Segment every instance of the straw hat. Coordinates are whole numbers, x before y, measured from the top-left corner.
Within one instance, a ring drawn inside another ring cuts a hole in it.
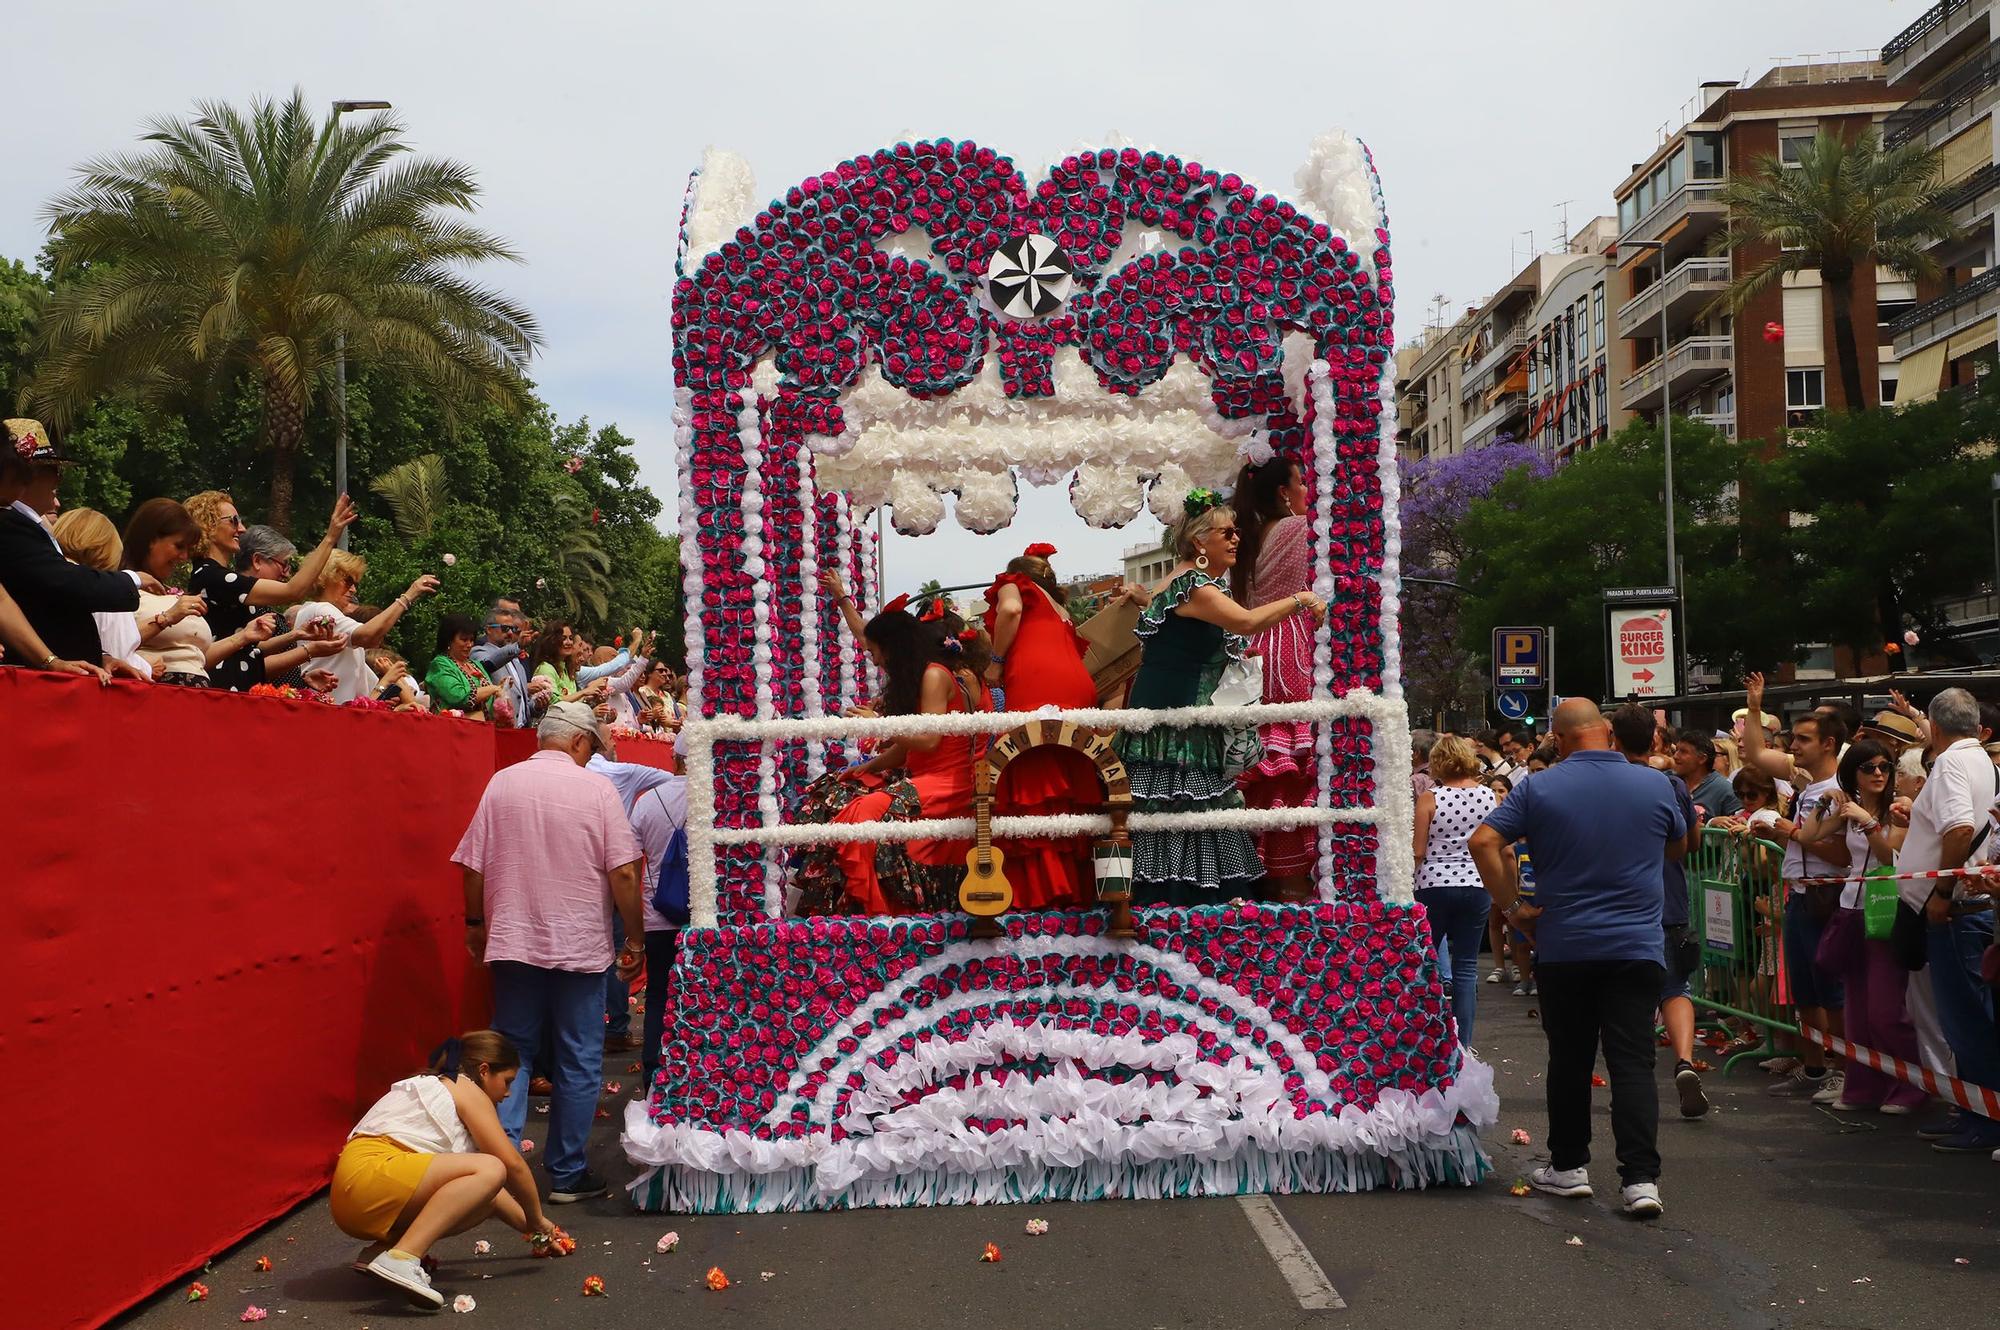
[[[1862,733],[1885,739],[1901,746],[1924,743],[1924,732],[1914,721],[1898,712],[1884,710],[1861,727]]]
[[[1775,732],[1779,727],[1779,721],[1777,717],[1769,713],[1759,711],[1759,715],[1762,728]],[[1749,715],[1749,708],[1737,708],[1732,714],[1732,722],[1744,722]]]

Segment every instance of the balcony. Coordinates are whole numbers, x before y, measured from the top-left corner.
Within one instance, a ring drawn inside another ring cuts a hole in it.
[[[1891,326],[1896,357],[1902,359],[1918,349],[1956,335],[2000,314],[2000,268],[1991,268],[1946,294],[1917,307]]]
[[[1919,100],[1887,117],[1883,124],[1883,145],[1891,149],[1914,141],[1934,149],[1987,116],[2000,96],[2000,61],[1990,52],[1960,69],[1935,89],[1926,89]]]
[[[1463,434],[1464,448],[1468,451],[1489,445],[1510,422],[1525,422],[1527,411],[1527,396],[1525,392],[1510,391],[1501,395],[1490,408],[1467,425]],[[1513,430],[1518,435],[1520,430]]]
[[[1687,338],[1675,344],[1666,358],[1665,379],[1669,391],[1674,397],[1720,373],[1729,372],[1733,367],[1733,340],[1726,336]],[[1657,357],[1619,384],[1619,405],[1624,410],[1654,409],[1659,406],[1662,380],[1662,363]]]
[[[1688,317],[1711,302],[1726,289],[1731,279],[1731,261],[1727,256],[1691,258],[1669,271],[1665,278],[1653,284],[1617,309],[1616,324],[1619,336],[1627,338],[1655,334],[1664,301],[1670,326]]]
[[[1619,243],[1660,240],[1670,231],[1675,232],[1676,241],[1686,240],[1690,242],[1701,239],[1724,222],[1727,210],[1719,197],[1724,185],[1722,181],[1688,181],[1658,202],[1619,236]]]
[[[1736,438],[1736,414],[1732,412],[1693,412],[1690,418],[1722,431],[1732,441]]]
[[[1529,338],[1529,329],[1525,323],[1518,323],[1497,334],[1493,346],[1463,374],[1461,385],[1461,402],[1470,401],[1489,389],[1526,346]]]
[[[1939,202],[1939,207],[1950,214],[1953,224],[1963,232],[1970,232],[1977,224],[2000,210],[2000,167],[1990,163],[1975,169],[1949,186]]]
[[[1930,77],[1973,46],[1989,41],[1991,0],[1940,0],[1882,47],[1881,57],[1885,75],[1890,84],[1911,84]]]

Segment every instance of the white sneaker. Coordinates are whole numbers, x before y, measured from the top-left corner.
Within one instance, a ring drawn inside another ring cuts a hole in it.
[[[1531,1186],[1540,1191],[1566,1198],[1588,1198],[1594,1195],[1586,1168],[1558,1170],[1550,1166],[1540,1166],[1533,1170],[1529,1179]]]
[[[361,1273],[368,1273],[370,1264],[379,1256],[391,1250],[390,1244],[383,1242],[371,1242],[360,1249],[351,1265],[354,1270]]]
[[[1822,1105],[1832,1105],[1839,1101],[1844,1093],[1845,1083],[1844,1072],[1830,1069],[1824,1078],[1822,1086],[1812,1096],[1811,1103]]]
[[[1622,1192],[1624,1213],[1635,1218],[1651,1218],[1661,1215],[1663,1208],[1657,1183],[1648,1182],[1624,1186]]]
[[[1499,984],[1502,980],[1502,970],[1497,967],[1486,976],[1485,982],[1492,984]]]
[[[432,1285],[419,1260],[399,1257],[385,1251],[370,1262],[367,1268],[368,1272],[402,1289],[414,1305],[433,1310],[442,1307],[445,1299]]]

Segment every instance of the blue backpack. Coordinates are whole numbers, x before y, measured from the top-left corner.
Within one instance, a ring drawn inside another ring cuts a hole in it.
[[[676,826],[661,859],[651,902],[653,908],[675,926],[684,926],[690,921],[689,900],[689,864],[687,839],[684,826]],[[656,789],[648,792],[659,801],[663,811],[669,811]]]

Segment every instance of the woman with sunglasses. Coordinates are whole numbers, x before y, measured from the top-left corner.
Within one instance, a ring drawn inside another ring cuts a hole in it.
[[[217,641],[240,632],[265,609],[295,605],[311,599],[324,566],[357,513],[346,494],[337,498],[322,541],[292,570],[268,558],[239,561],[246,524],[227,492],[204,490],[182,504],[201,532],[200,544],[192,561],[188,591],[206,597],[208,625]],[[267,644],[246,646],[210,669],[211,686],[239,692],[269,681],[267,677],[284,671],[268,671],[265,653],[275,649]]]
[[[1191,490],[1173,537],[1179,560],[1144,611],[1135,630],[1143,649],[1128,704],[1132,708],[1173,708],[1210,705],[1227,666],[1245,656],[1250,637],[1295,614],[1324,615],[1324,605],[1307,590],[1250,610],[1230,596],[1227,578],[1236,563],[1241,535],[1234,513],[1211,490]],[[1120,732],[1115,745],[1129,773],[1135,809],[1146,812],[1182,812],[1244,807],[1236,779],[1262,755],[1255,729],[1216,725],[1164,726]],[[1197,905],[1251,894],[1266,875],[1253,836],[1241,830],[1206,829],[1190,831],[1133,831],[1134,905]]]
[[[1889,809],[1894,798],[1895,761],[1885,745],[1871,738],[1860,738],[1842,755],[1837,773],[1838,792],[1825,812],[1807,812],[1802,838],[1809,840],[1845,833],[1851,877],[1842,891],[1837,912],[1822,935],[1816,961],[1840,975],[1846,991],[1845,1033],[1852,1042],[1916,1065],[1920,1057],[1916,1033],[1904,1000],[1909,977],[1894,954],[1891,941],[1868,939],[1862,909],[1865,873],[1875,866],[1892,865],[1906,829],[1892,825]],[[1891,1115],[1907,1115],[1929,1102],[1925,1091],[1880,1073],[1856,1058],[1847,1059],[1844,1087],[1832,1106],[1837,1112],[1874,1110]]]

